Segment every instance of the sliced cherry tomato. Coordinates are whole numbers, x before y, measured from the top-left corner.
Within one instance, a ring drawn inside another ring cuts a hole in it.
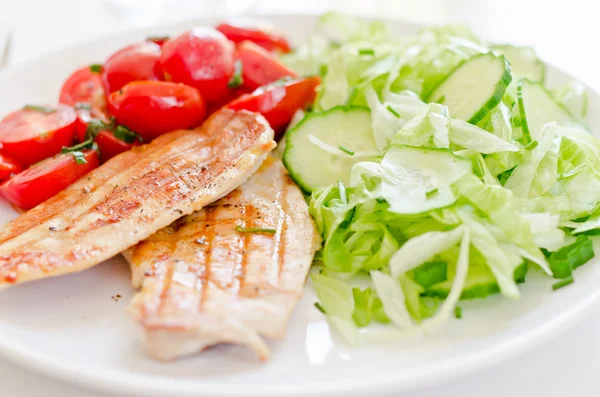
[[[118,91],[111,94],[110,102],[115,106],[115,114],[117,123],[127,127],[141,135],[145,142],[150,141],[160,135],[179,129],[193,128],[199,126],[205,118],[206,110],[204,101],[198,90],[187,85],[168,82],[134,82],[130,83]]]
[[[238,21],[234,22],[231,22],[219,24],[216,29],[225,35],[230,40],[237,44],[247,40],[251,41],[264,48],[269,51],[279,51],[285,53],[290,52],[291,48],[286,38],[275,33],[270,32],[266,29],[261,27],[257,24],[247,23]]]
[[[87,127],[91,121],[96,120],[103,122],[105,124],[109,122],[108,118],[105,113],[101,112],[94,108],[89,108],[81,107],[76,109],[76,116],[77,116],[75,124],[75,136],[79,142],[83,142],[86,138]]]
[[[151,36],[146,38],[146,41],[152,42],[157,44],[162,47],[166,41],[171,37],[168,36]]]
[[[111,158],[117,155],[130,149],[135,146],[139,146],[141,144],[138,139],[132,143],[128,143],[120,139],[115,136],[114,132],[107,130],[101,130],[97,135],[95,139],[99,149],[102,161],[106,161]]]
[[[16,175],[0,186],[0,194],[8,200],[17,206],[24,209],[30,209],[45,201],[61,191],[95,168],[100,164],[97,150],[82,150],[86,163],[78,164],[72,153],[61,154],[38,163]]]
[[[9,156],[5,154],[0,153],[0,181],[8,178],[12,175],[21,172],[23,168],[18,162]]]
[[[155,43],[147,41],[142,43],[131,45],[116,52],[107,59],[103,67],[102,76],[102,80],[107,94],[117,91],[130,82],[134,81],[155,80],[161,80],[163,76],[159,61],[161,50],[161,46]]]
[[[238,46],[238,58],[242,61],[242,66],[243,85],[251,89],[255,89],[273,82],[285,77],[297,77],[296,73],[281,63],[275,56],[264,49],[250,41],[245,41]]]
[[[316,76],[312,77],[291,80],[286,82],[280,82],[260,88],[249,94],[243,95],[229,104],[228,107],[235,110],[247,110],[261,113],[267,120],[278,136],[282,134],[285,128],[290,121],[297,110],[302,109],[314,102],[316,95],[316,89],[320,83],[320,78]]]
[[[183,83],[198,89],[207,102],[213,102],[226,95],[228,91],[228,83],[234,72],[234,61],[235,51],[234,46],[222,33],[210,28],[196,28],[167,41],[163,46],[160,60],[166,81]]]
[[[27,165],[34,163],[59,153],[62,147],[72,146],[76,116],[74,109],[65,105],[59,105],[55,108],[48,108],[33,106],[26,106],[21,110],[11,113],[0,122],[0,142],[3,148],[3,152],[11,156],[22,164]]]
[[[101,77],[99,72],[92,71],[93,66],[85,66],[72,74],[63,85],[59,98],[59,102],[67,105],[74,106],[78,103],[88,103],[93,107],[103,112],[106,108],[106,100]]]

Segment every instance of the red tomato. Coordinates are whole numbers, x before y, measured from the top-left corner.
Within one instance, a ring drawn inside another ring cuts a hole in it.
[[[181,84],[166,82],[131,82],[120,90],[111,94],[110,101],[115,107],[115,115],[117,123],[127,127],[141,135],[145,142],[150,141],[160,135],[179,129],[193,128],[199,126],[205,118],[206,110],[204,101],[197,89]]]
[[[228,107],[235,110],[247,110],[261,113],[267,120],[279,136],[282,133],[296,111],[303,108],[315,101],[316,93],[316,89],[320,83],[320,78],[316,76],[313,77],[303,78],[293,80],[283,83],[278,83],[259,88],[250,94],[243,95],[229,104]]]
[[[251,41],[259,45],[269,51],[274,51],[276,50],[285,53],[290,52],[291,48],[287,40],[283,36],[269,32],[256,24],[251,24],[236,22],[218,24],[216,29],[225,35],[230,40],[237,44],[247,40]]]
[[[228,93],[228,83],[234,71],[234,46],[222,33],[210,28],[196,28],[167,41],[163,46],[160,60],[166,80],[185,84],[197,88],[207,102],[214,102]]]
[[[12,113],[5,117],[0,123],[0,142],[3,148],[3,152],[11,156],[22,164],[27,165],[34,163],[56,154],[65,146],[72,146],[76,116],[73,108],[65,105],[59,105],[53,109],[31,106]]]
[[[36,164],[8,180],[0,186],[0,194],[9,201],[21,208],[26,209],[30,209],[45,201],[61,191],[95,168],[99,166],[99,159],[97,151],[93,150],[82,151],[87,162],[83,164],[77,164],[75,157],[71,154],[61,154]]]
[[[19,173],[23,168],[13,159],[9,156],[0,153],[0,181],[9,178],[13,174]]]
[[[103,130],[98,133],[95,139],[99,149],[102,161],[106,161],[111,158],[121,153],[131,149],[134,146],[140,145],[140,142],[137,140],[132,143],[128,143],[124,141],[117,138],[112,131],[108,130]]]
[[[92,72],[91,66],[85,66],[72,74],[63,85],[58,102],[68,105],[73,106],[79,102],[84,103],[88,103],[93,107],[98,109],[104,111],[106,107],[106,100],[101,78],[99,72]]]
[[[255,89],[278,80],[285,77],[297,77],[296,73],[285,66],[272,54],[261,47],[249,41],[245,41],[238,46],[238,58],[242,61],[242,66],[243,85],[251,89]]]
[[[98,120],[104,123],[108,123],[108,119],[105,113],[99,111],[94,108],[89,109],[81,108],[76,110],[75,135],[78,141],[82,143],[85,139],[88,125],[92,120]]]
[[[153,80],[161,80],[163,76],[162,70],[158,61],[161,53],[161,47],[157,44],[150,41],[132,45],[119,50],[108,58],[103,66],[102,79],[107,94],[117,91],[130,82],[134,81]]]

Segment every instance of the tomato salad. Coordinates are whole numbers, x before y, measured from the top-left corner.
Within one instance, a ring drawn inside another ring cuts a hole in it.
[[[195,28],[174,37],[149,37],[146,41],[129,45],[112,54],[101,64],[87,65],[76,70],[64,83],[59,96],[59,103],[53,106],[27,105],[3,118],[0,125],[0,195],[22,209],[30,209],[45,201],[112,157],[175,130],[196,128],[213,112],[224,106],[262,113],[280,137],[296,111],[313,103],[320,80],[316,77],[300,77],[278,60],[278,54],[291,51],[290,45],[284,37],[257,26],[223,23],[214,28]]]

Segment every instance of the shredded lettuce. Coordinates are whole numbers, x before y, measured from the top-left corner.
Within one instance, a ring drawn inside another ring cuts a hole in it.
[[[563,125],[539,108],[539,120],[549,120],[536,134],[538,141],[529,142],[523,131],[524,120],[517,101],[517,86],[521,77],[543,75],[543,66],[531,49],[518,49],[523,57],[502,100],[475,125],[454,118],[445,105],[428,101],[431,92],[463,61],[490,50],[488,45],[463,26],[428,28],[415,35],[400,37],[390,34],[382,24],[331,13],[321,18],[316,34],[292,53],[281,56],[284,62],[302,73],[322,74],[322,84],[312,110],[320,111],[341,105],[359,105],[370,109],[373,137],[377,151],[350,153],[312,138],[316,150],[360,160],[348,169],[343,181],[315,191],[307,198],[310,212],[324,243],[317,255],[323,271],[311,277],[329,324],[351,345],[402,338],[438,327],[451,318],[459,299],[481,298],[497,292],[511,299],[520,298],[519,283],[524,283],[527,269],[536,265],[553,278],[571,278],[574,270],[595,255],[589,235],[600,231],[600,143],[583,126],[588,103],[584,85],[574,82],[553,90],[546,100],[565,108],[575,121]],[[384,331],[371,333],[373,322]]]

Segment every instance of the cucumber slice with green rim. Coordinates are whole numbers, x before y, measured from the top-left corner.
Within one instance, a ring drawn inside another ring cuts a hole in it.
[[[307,114],[304,119],[287,133],[286,146],[283,157],[283,161],[291,177],[301,188],[307,194],[318,188],[327,186],[337,181],[348,182],[352,167],[356,162],[370,160],[364,153],[375,153],[376,147],[371,124],[371,114],[367,108],[352,106],[339,106],[323,112]],[[318,146],[322,142],[326,148]]]
[[[506,57],[510,64],[513,77],[518,78],[526,78],[532,81],[544,82],[545,77],[545,65],[537,56],[534,49],[530,47],[521,47],[509,45],[498,45],[491,47],[494,51]]]
[[[473,56],[459,64],[453,72],[435,88],[427,100],[429,102],[441,102],[448,107],[451,116],[475,124],[481,120],[500,103],[505,92],[512,80],[512,76],[509,64],[504,56],[498,56],[492,53],[486,53]]]
[[[517,92],[518,105],[521,127],[525,142],[538,141],[541,139],[541,132],[545,124],[553,121],[560,125],[574,125],[575,121],[566,108],[556,101],[550,92],[540,82],[533,82],[527,79],[524,79],[519,82]]]

